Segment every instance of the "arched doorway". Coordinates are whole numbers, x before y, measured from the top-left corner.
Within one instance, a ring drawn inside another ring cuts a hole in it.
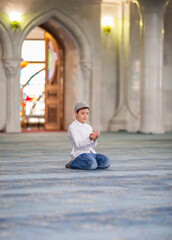
[[[29,34],[35,27],[39,26],[52,35],[58,43],[61,43],[64,50],[64,60],[65,64],[64,73],[65,77],[64,86],[64,98],[63,105],[64,103],[63,113],[64,120],[63,122],[65,131],[74,119],[73,108],[77,100],[84,100],[91,106],[95,107],[96,103],[92,101],[92,79],[95,78],[94,83],[100,79],[98,70],[100,65],[100,61],[96,61],[94,68],[92,64],[91,45],[87,34],[79,24],[70,17],[70,15],[65,14],[57,9],[52,9],[44,12],[40,12],[33,16],[28,17],[27,20],[16,36],[15,40],[7,35],[4,35],[4,41],[2,41],[2,49],[5,49],[4,54],[2,56],[2,66],[4,73],[4,77],[5,83],[3,88],[0,88],[2,98],[6,99],[6,104],[1,104],[0,109],[4,112],[3,117],[0,122],[0,128],[6,132],[10,133],[15,132],[21,132],[20,103],[20,75],[21,69],[20,65],[21,61],[21,52],[23,43]],[[96,115],[97,117],[97,110],[93,117],[92,111],[90,111],[90,122],[94,121]],[[96,119],[96,125],[100,125],[100,121]]]
[[[64,101],[64,56],[62,45],[49,33],[40,27],[36,27],[28,34],[23,44],[22,49],[22,56],[20,80],[21,98],[20,116],[21,120],[21,126],[26,129],[31,129],[36,128],[56,130],[62,130],[64,127],[64,113],[63,109]]]

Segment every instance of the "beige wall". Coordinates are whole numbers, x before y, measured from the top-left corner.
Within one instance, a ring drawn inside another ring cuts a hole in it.
[[[21,49],[23,41],[29,32],[35,27],[39,25],[43,25],[64,43],[66,67],[65,78],[65,129],[73,119],[73,106],[77,100],[86,100],[90,105],[91,109],[89,122],[93,125],[93,128],[105,131],[110,130],[118,130],[123,129],[129,131],[138,131],[140,124],[140,98],[141,58],[140,52],[142,48],[142,44],[139,31],[140,17],[138,9],[136,4],[126,1],[125,8],[125,13],[128,20],[124,24],[123,33],[121,28],[122,14],[122,1],[118,1],[109,4],[108,1],[103,3],[99,0],[39,0],[35,1],[13,0],[1,0],[0,3],[0,73],[0,130],[4,129],[9,132],[17,132],[21,131],[20,127],[19,116],[20,97],[19,94],[19,65],[21,58]],[[164,50],[163,85],[163,122],[165,131],[172,131],[172,83],[171,79],[172,73],[172,51],[171,47],[172,37],[172,2],[167,7],[164,19]],[[22,13],[21,29],[15,33],[11,28],[10,21],[8,15],[12,11],[18,11]],[[101,18],[103,15],[111,15],[114,19],[114,24],[111,32],[107,37],[100,26]]]

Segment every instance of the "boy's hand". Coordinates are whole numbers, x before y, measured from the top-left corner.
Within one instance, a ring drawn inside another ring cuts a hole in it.
[[[98,137],[100,137],[100,133],[101,132],[97,131],[92,133],[89,135],[90,140],[93,140],[95,142]]]

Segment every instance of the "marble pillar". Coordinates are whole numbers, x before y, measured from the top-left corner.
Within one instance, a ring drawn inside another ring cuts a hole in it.
[[[118,104],[115,110],[115,113],[112,119],[111,118],[109,129],[110,131],[127,130],[127,116],[129,111],[128,108],[128,101],[127,97],[128,91],[127,86],[128,88],[128,55],[129,41],[128,43],[129,37],[128,39],[129,33],[129,27],[128,29],[129,21],[128,17],[129,15],[129,5],[130,4],[122,2],[120,6],[120,20],[118,32],[119,41],[118,42],[118,60],[119,64],[118,71],[119,71],[118,75],[119,87],[119,91]]]
[[[6,122],[5,131],[8,132],[12,133],[13,132],[21,132],[20,119],[19,115],[20,111],[20,85],[19,81],[20,61],[22,60],[10,59],[5,59],[3,60],[5,71],[6,71],[7,81],[6,90],[7,88],[7,95],[6,93],[7,99],[7,105]]]
[[[141,108],[140,113],[141,117],[140,122],[140,131],[146,133],[163,133],[164,131],[162,123],[162,84],[163,52],[163,19],[166,0],[138,0],[140,6],[142,18],[142,36],[143,46],[142,57],[142,69],[141,92]]]

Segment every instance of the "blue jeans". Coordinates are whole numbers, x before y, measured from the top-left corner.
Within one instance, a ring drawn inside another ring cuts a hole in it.
[[[69,162],[66,166],[68,168],[76,169],[87,170],[101,169],[108,168],[110,165],[110,159],[107,157],[101,154],[87,153],[83,153],[73,160]]]

